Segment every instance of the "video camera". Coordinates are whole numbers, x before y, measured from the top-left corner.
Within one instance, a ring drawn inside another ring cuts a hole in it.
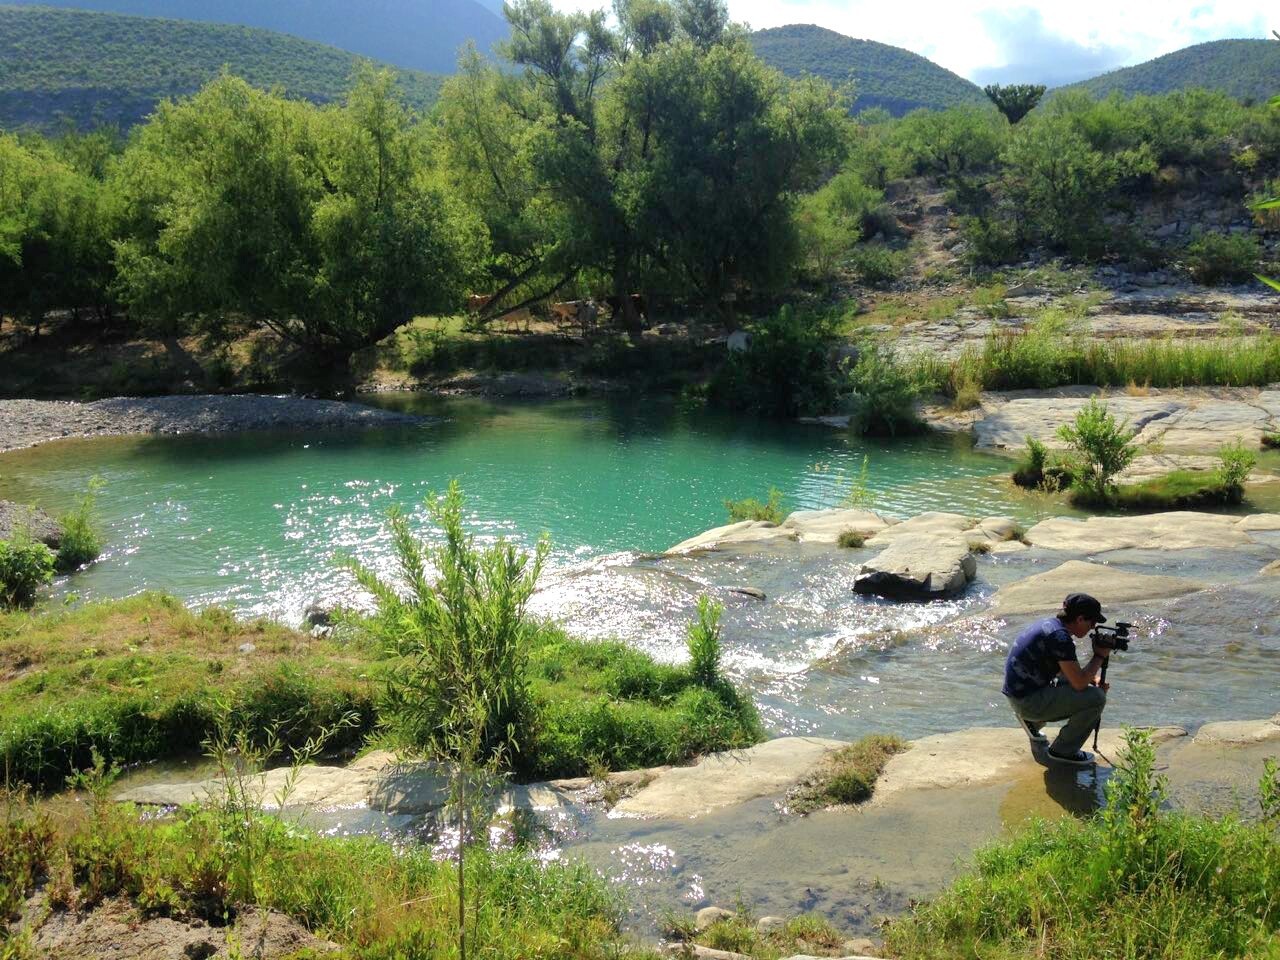
[[[1118,622],[1113,626],[1096,625],[1090,636],[1093,643],[1100,647],[1123,651],[1127,651],[1129,647],[1130,631],[1134,627],[1132,623]]]

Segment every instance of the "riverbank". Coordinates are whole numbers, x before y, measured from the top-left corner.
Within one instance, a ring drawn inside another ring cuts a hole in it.
[[[0,452],[26,448],[60,439],[128,435],[220,434],[272,430],[336,430],[376,427],[421,425],[428,420],[415,415],[384,410],[355,403],[299,397],[245,394],[241,395],[190,395],[155,397],[122,397],[83,403],[67,401],[0,400]]]

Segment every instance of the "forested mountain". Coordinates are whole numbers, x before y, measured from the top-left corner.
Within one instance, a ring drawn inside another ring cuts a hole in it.
[[[854,39],[816,25],[790,25],[752,33],[752,42],[759,56],[772,66],[791,76],[811,74],[837,84],[854,80],[857,99],[854,110],[881,107],[898,116],[918,107],[943,108],[964,103],[986,103],[986,97],[976,85],[921,56],[901,48],[869,40]]]
[[[1273,40],[1255,39],[1225,39],[1191,46],[1141,64],[1113,71],[1063,89],[1083,89],[1101,97],[1117,92],[1124,95],[1165,93],[1194,87],[1202,87],[1223,92],[1240,99],[1262,100],[1280,93],[1280,44]]]
[[[69,121],[82,128],[104,123],[129,126],[148,114],[159,99],[193,93],[226,68],[260,88],[282,87],[287,94],[322,103],[342,98],[360,57],[332,47],[265,30],[226,25],[45,8],[0,6],[0,128],[31,126],[48,129]],[[414,71],[400,70],[399,79],[407,100],[423,111],[437,98],[442,78]]]
[[[501,16],[477,0],[14,0],[19,5],[60,7],[248,26],[273,30],[331,45],[405,68],[447,74],[455,70],[459,49],[472,39],[481,50],[488,50],[495,41],[508,35],[507,26]]]

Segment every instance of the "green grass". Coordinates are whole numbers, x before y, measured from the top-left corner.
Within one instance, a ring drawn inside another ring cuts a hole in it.
[[[840,956],[845,938],[828,920],[818,916],[805,914],[790,918],[779,929],[767,932],[759,932],[755,926],[755,918],[747,911],[740,909],[731,917],[723,918],[701,931],[681,930],[688,941],[709,948],[748,956],[755,960],[778,960],[785,957],[804,956]]]
[[[346,642],[312,637],[268,621],[239,621],[220,607],[193,613],[172,597],[149,594],[68,610],[0,613],[0,776],[42,787],[58,787],[72,770],[88,767],[95,747],[110,761],[125,764],[191,753],[216,729],[219,701],[231,707],[235,721],[257,731],[279,722],[287,744],[300,743],[354,710],[360,721],[331,746],[356,747],[372,732],[378,720],[380,681],[389,662],[357,637]],[[535,632],[531,657],[533,720],[518,738],[522,748],[512,766],[524,779],[586,775],[595,763],[615,770],[687,762],[706,752],[752,745],[764,737],[753,705],[726,683],[699,685],[687,667],[663,665],[621,643],[578,641],[546,625]],[[252,654],[238,652],[245,642],[255,645]]]
[[[831,753],[810,777],[793,789],[788,798],[788,806],[795,812],[803,814],[829,806],[858,804],[869,800],[873,794],[876,781],[884,766],[893,755],[908,749],[907,743],[895,735],[871,735]]]
[[[0,796],[0,914],[5,918],[44,879],[55,910],[92,906],[108,897],[123,897],[137,908],[139,921],[160,915],[203,920],[218,928],[248,903],[283,913],[341,946],[334,960],[447,960],[458,956],[455,864],[435,859],[431,845],[396,846],[373,838],[327,838],[261,814],[252,819],[252,883],[245,885],[237,871],[248,833],[224,811],[204,811],[161,822],[141,822],[133,809],[99,801],[87,820],[59,822],[12,797]],[[536,958],[595,960],[617,957],[625,946],[620,933],[621,903],[604,879],[584,865],[555,862],[543,864],[523,851],[491,852],[472,847],[466,861],[468,955],[497,960]]]
[[[1104,506],[1134,512],[1186,509],[1212,506],[1240,504],[1244,490],[1225,484],[1217,471],[1195,471],[1179,470],[1160,477],[1138,483],[1119,486]],[[1071,496],[1072,505],[1083,507],[1099,506],[1082,490],[1073,490]]]
[[[782,491],[771,487],[764,502],[754,498],[747,498],[739,500],[725,500],[724,503],[729,515],[729,523],[735,523],[746,521],[767,522],[780,525],[785,519],[785,514],[782,508]]]
[[[1090,819],[1038,822],[1019,836],[990,845],[977,854],[971,871],[940,896],[887,928],[889,956],[925,960],[984,958],[1007,960],[1195,960],[1232,957],[1274,958],[1280,949],[1280,849],[1277,832],[1280,803],[1273,765],[1267,768],[1261,782],[1262,822],[1247,822],[1233,816],[1217,819],[1171,811],[1164,807],[1164,781],[1154,773],[1154,752],[1144,734],[1129,733],[1129,746],[1107,786],[1107,809]]]

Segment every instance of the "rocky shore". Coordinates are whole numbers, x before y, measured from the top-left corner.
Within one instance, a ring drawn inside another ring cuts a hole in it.
[[[0,452],[30,447],[63,438],[148,434],[211,434],[265,430],[319,430],[410,425],[426,422],[424,418],[348,402],[297,397],[250,395],[190,395],[141,398],[114,398],[87,403],[27,400],[0,400]]]

